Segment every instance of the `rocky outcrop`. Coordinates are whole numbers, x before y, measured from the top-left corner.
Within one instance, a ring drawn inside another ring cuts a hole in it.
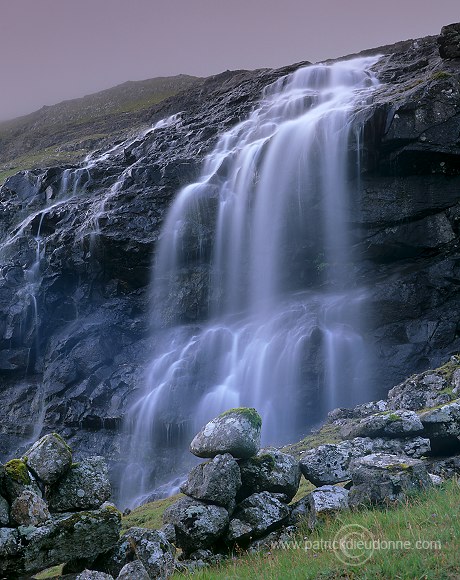
[[[104,499],[84,505],[75,501],[74,487],[66,485],[66,478],[73,469],[67,460],[72,454],[66,443],[55,433],[44,437],[31,447],[34,468],[33,475],[29,470],[28,464],[20,460],[11,460],[4,468],[0,468],[3,472],[0,478],[0,494],[4,494],[0,508],[0,528],[0,573],[2,577],[14,578],[35,573],[49,567],[76,560],[93,560],[100,553],[104,553],[118,542],[121,524],[121,513],[111,504],[102,502],[110,497],[110,487],[103,487]],[[88,459],[92,469],[91,475],[96,484],[106,480],[107,468],[99,457],[92,462]],[[54,493],[62,499],[63,513],[53,514],[52,498]],[[77,496],[81,497],[83,492],[84,482],[82,488],[77,490]],[[54,485],[49,486],[50,478]],[[38,474],[43,473],[43,480]]]
[[[265,86],[301,66],[297,65],[277,70],[227,71],[152,108],[148,120],[152,125],[177,113],[177,120],[115,146],[108,155],[96,154],[84,165],[23,172],[10,178],[0,190],[0,271],[0,371],[2,375],[0,459],[5,460],[15,449],[22,456],[37,431],[62,433],[79,453],[107,457],[112,475],[121,471],[129,442],[120,429],[127,410],[139,394],[147,361],[157,340],[149,337],[148,290],[151,263],[165,215],[177,191],[196,177],[203,159],[216,142],[218,135],[248,116]],[[365,112],[361,175],[356,177],[363,195],[350,218],[357,257],[354,276],[369,294],[364,342],[375,346],[367,397],[379,399],[408,374],[436,366],[460,349],[458,287],[459,282],[460,164],[458,137],[460,126],[457,24],[443,28],[442,36],[409,41],[371,51],[384,55],[373,69],[382,83]],[[206,219],[190,233],[182,290],[174,299],[176,319],[188,325],[202,325],[209,317],[209,259],[212,254],[212,224]],[[156,458],[159,471],[172,446],[181,443],[189,411],[178,407],[164,415],[169,437]],[[305,428],[323,417],[328,409],[319,389],[299,396]],[[320,345],[304,366],[311,384],[320,384],[324,375]],[[299,279],[309,291],[315,283],[306,266],[299,264]],[[173,313],[166,308],[161,314],[163,322],[171,321]],[[436,396],[443,405],[445,394],[440,388]],[[399,409],[418,410],[407,404]]]

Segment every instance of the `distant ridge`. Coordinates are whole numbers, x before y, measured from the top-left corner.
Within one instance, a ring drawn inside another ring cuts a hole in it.
[[[30,114],[11,120],[0,122],[0,183],[19,170],[80,161],[90,151],[99,147],[130,130],[135,130],[148,122],[150,108],[163,100],[203,81],[201,78],[185,75],[178,75],[170,77],[160,77],[139,81],[128,81],[115,87],[79,98],[65,101],[55,105],[44,107]]]

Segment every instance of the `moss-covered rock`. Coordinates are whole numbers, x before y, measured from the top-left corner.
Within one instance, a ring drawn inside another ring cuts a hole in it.
[[[51,433],[43,437],[32,446],[27,452],[23,460],[27,460],[27,464],[29,468],[40,480],[49,485],[57,481],[70,468],[72,461],[72,453],[70,448],[58,433]]]
[[[260,447],[260,441],[262,420],[256,410],[251,408],[237,408],[226,411],[205,425],[201,431],[194,438],[190,446],[190,451],[198,457],[211,458],[219,454],[229,453],[235,458],[248,458],[256,454]]]
[[[69,469],[61,479],[55,484],[51,488],[48,493],[48,500],[51,512],[62,512],[80,509],[94,509],[99,507],[102,503],[110,498],[111,494],[111,486],[108,477],[108,471],[106,461],[101,457],[92,457],[84,460]]]

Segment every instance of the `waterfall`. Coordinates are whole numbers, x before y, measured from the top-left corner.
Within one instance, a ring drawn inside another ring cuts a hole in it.
[[[352,248],[356,242],[349,226],[351,212],[356,211],[360,196],[355,179],[359,168],[359,146],[364,115],[377,82],[370,70],[377,57],[304,67],[267,87],[258,106],[248,118],[221,136],[214,150],[206,158],[200,180],[181,190],[167,215],[155,260],[152,283],[152,320],[155,348],[142,396],[132,407],[127,422],[131,443],[130,457],[121,485],[122,501],[130,505],[155,487],[179,476],[185,470],[187,447],[193,435],[204,423],[229,407],[254,406],[263,417],[263,442],[277,445],[301,435],[332,407],[355,404],[369,397],[366,387],[369,352],[363,338],[366,291],[355,281],[356,259]]]

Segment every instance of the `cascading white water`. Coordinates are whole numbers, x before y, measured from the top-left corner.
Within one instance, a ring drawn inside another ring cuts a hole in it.
[[[132,438],[130,460],[121,484],[122,500],[128,505],[184,468],[184,453],[193,434],[207,421],[230,407],[253,406],[262,414],[264,442],[277,443],[291,439],[333,407],[357,402],[366,398],[366,362],[368,357],[361,333],[366,292],[353,280],[354,258],[348,220],[359,193],[350,187],[350,166],[357,168],[359,152],[351,159],[350,144],[359,142],[360,114],[368,104],[376,81],[369,69],[378,59],[374,57],[303,68],[267,87],[260,104],[250,117],[223,135],[212,153],[207,157],[200,181],[183,189],[173,203],[163,229],[153,274],[152,293],[154,333],[157,346],[148,374],[145,393],[131,410],[128,423]],[[192,285],[202,292],[194,307],[207,311],[209,321],[200,325],[187,323],[183,303]]]

